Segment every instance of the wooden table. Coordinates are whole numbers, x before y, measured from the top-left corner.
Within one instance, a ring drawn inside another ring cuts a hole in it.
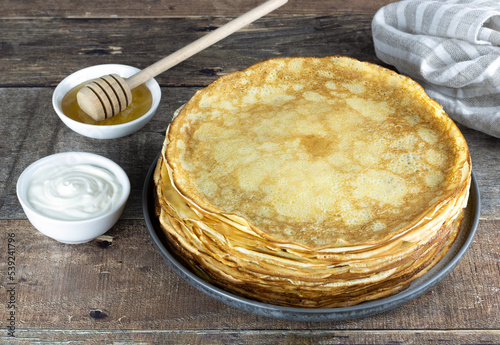
[[[396,309],[371,317],[341,322],[295,322],[254,315],[225,305],[201,293],[180,278],[161,257],[147,231],[142,211],[141,194],[147,171],[161,148],[165,132],[174,110],[189,99],[192,94],[218,77],[264,59],[280,56],[323,56],[339,54],[381,64],[375,56],[370,27],[373,14],[390,0],[330,0],[294,1],[158,77],[163,94],[159,110],[151,122],[139,132],[124,138],[107,141],[86,138],[71,131],[61,122],[52,109],[51,98],[55,86],[66,76],[84,67],[104,63],[121,63],[143,68],[257,5],[254,0],[149,0],[137,1],[98,0],[76,1],[37,0],[31,1],[2,0],[0,16],[0,225],[1,229],[0,264],[0,344],[44,343],[157,344],[388,344],[500,344],[500,140],[460,126],[470,146],[474,169],[482,195],[482,212],[476,236],[463,260],[447,278],[423,296]],[[132,192],[122,218],[107,234],[107,240],[97,240],[81,245],[64,245],[43,236],[30,225],[17,200],[15,187],[18,176],[29,164],[42,157],[62,151],[88,151],[110,158],[122,166],[130,177]],[[15,236],[15,291],[8,290],[8,235]],[[8,325],[15,324],[14,338],[9,336]]]

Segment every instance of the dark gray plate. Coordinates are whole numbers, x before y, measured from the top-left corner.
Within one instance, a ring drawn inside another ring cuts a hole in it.
[[[183,279],[202,292],[230,306],[249,312],[260,315],[297,321],[338,321],[365,317],[387,311],[410,301],[424,294],[447,276],[461,260],[471,243],[477,227],[480,211],[480,195],[476,179],[473,173],[469,200],[464,219],[458,237],[453,245],[441,261],[437,264],[423,276],[413,281],[408,288],[392,296],[362,303],[354,306],[348,307],[320,309],[284,307],[251,300],[226,291],[210,283],[196,275],[172,250],[164,236],[154,212],[154,204],[153,189],[154,185],[153,174],[156,163],[156,159],[149,170],[143,189],[143,210],[146,224],[155,244],[163,257],[167,262]]]

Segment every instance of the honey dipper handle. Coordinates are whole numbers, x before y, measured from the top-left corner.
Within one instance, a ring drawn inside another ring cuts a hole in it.
[[[166,57],[160,60],[127,79],[128,86],[132,89],[181,62],[210,46],[258,19],[285,4],[289,0],[269,0],[264,3],[240,16],[221,27],[204,36]]]

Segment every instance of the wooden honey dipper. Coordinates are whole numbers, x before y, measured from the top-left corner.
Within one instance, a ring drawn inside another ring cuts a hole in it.
[[[95,120],[100,121],[111,117],[119,113],[132,103],[132,98],[131,90],[213,44],[228,36],[238,30],[285,4],[289,0],[269,0],[219,28],[155,63],[126,79],[114,74],[104,76],[90,82],[81,89],[77,94],[77,102],[81,109]]]

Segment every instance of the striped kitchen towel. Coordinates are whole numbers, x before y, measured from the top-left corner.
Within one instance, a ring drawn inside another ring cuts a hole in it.
[[[410,77],[422,85],[428,95],[440,103],[452,119],[466,126],[500,138],[500,0],[404,0],[381,7],[372,20],[372,30],[376,54],[380,60],[395,67],[401,73]]]

